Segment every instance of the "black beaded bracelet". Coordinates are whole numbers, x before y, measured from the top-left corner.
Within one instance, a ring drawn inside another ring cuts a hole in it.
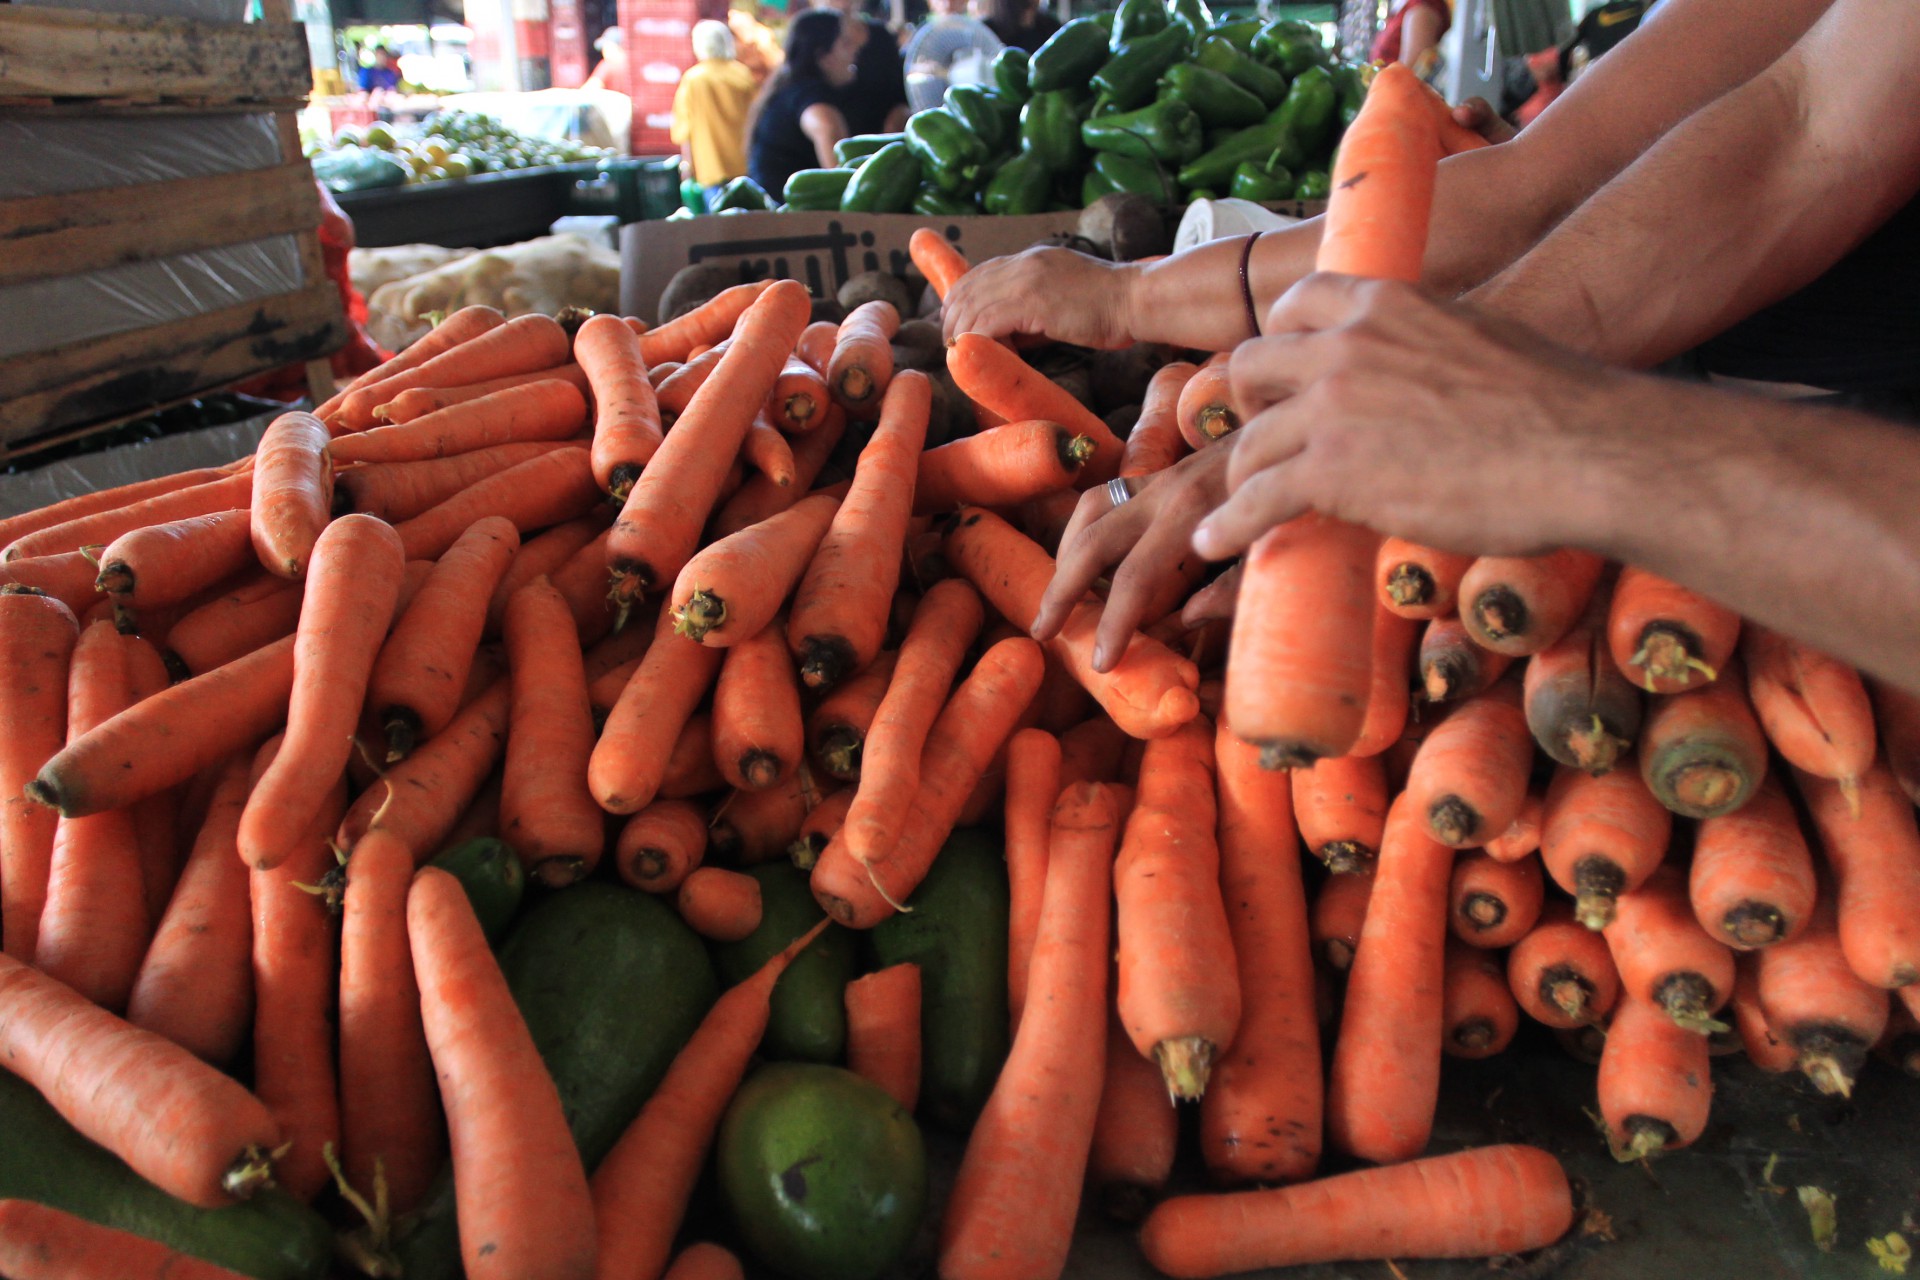
[[[1251,337],[1258,338],[1261,332],[1250,279],[1250,258],[1254,247],[1262,232],[1249,233],[1245,240],[1239,264],[1239,281],[1241,286]]]

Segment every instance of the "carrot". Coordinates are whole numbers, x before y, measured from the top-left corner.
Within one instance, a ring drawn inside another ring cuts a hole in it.
[[[462,709],[448,727],[383,774],[383,786],[369,787],[356,800],[343,819],[336,839],[342,847],[351,848],[365,833],[376,828],[390,832],[407,844],[419,865],[437,853],[500,759],[507,730],[510,703],[509,682],[501,679]]]
[[[1071,486],[1094,450],[1093,440],[1052,422],[1034,421],[1008,423],[922,453],[914,486],[914,514],[936,514],[964,504],[1008,507]]]
[[[819,798],[809,773],[802,768],[785,782],[767,790],[755,792],[731,791],[714,810],[708,829],[708,849],[718,860],[750,866],[786,856]]]
[[[671,594],[675,633],[709,647],[724,647],[758,635],[768,626],[802,575],[839,507],[838,498],[819,493],[770,518],[705,548],[685,563]]]
[[[1063,389],[1032,368],[1017,353],[980,333],[962,334],[948,350],[947,369],[961,392],[1005,421],[1043,420],[1056,423],[1076,435],[1085,435],[1095,443],[1094,451],[1080,474],[1083,484],[1102,483],[1116,474],[1125,448],[1101,418]]]
[[[849,1069],[878,1085],[908,1113],[914,1110],[919,1092],[921,1043],[921,974],[918,964],[901,963],[873,972],[848,984],[845,993]]]
[[[1062,756],[1060,769],[1063,786],[1080,781],[1121,781],[1126,772],[1122,762],[1129,750],[1140,746],[1139,741],[1129,737],[1105,715],[1096,714],[1060,734]]]
[[[1758,954],[1746,954],[1738,958],[1735,989],[1730,1002],[1734,1023],[1746,1055],[1755,1066],[1766,1072],[1778,1074],[1796,1069],[1799,1054],[1783,1037],[1776,1035],[1770,1026],[1760,997],[1758,975]]]
[[[316,544],[293,649],[294,681],[287,716],[287,742],[250,796],[238,833],[241,856],[256,870],[272,869],[288,854],[287,840],[296,838],[312,814],[325,787],[344,770],[352,748],[354,730],[374,660],[393,615],[403,563],[400,540],[389,526],[370,517],[351,514],[331,523]]]
[[[1440,154],[1425,90],[1411,75],[1395,72],[1376,78],[1360,112],[1343,137],[1332,180],[1336,196],[1330,202],[1315,265],[1317,270],[1414,282],[1420,280],[1435,173]]]
[[[1544,795],[1538,789],[1530,791],[1519,815],[1508,829],[1500,835],[1489,840],[1482,847],[1490,857],[1503,862],[1512,862],[1523,858],[1539,849],[1541,844]]]
[[[1317,954],[1332,970],[1344,972],[1349,969],[1359,942],[1374,883],[1373,869],[1369,867],[1353,873],[1329,876],[1323,882],[1313,902],[1309,926],[1310,937]]]
[[[860,674],[838,685],[808,716],[807,727],[810,755],[826,775],[842,781],[858,781],[865,738],[890,683],[897,660],[897,650],[884,651]]]
[[[1360,1170],[1296,1186],[1212,1196],[1182,1196],[1160,1204],[1143,1226],[1140,1243],[1150,1264],[1168,1276],[1196,1279],[1243,1271],[1330,1261],[1442,1257],[1457,1258],[1515,1254],[1549,1245],[1566,1233],[1575,1217],[1567,1176],[1553,1156],[1535,1147],[1510,1143],[1425,1158],[1392,1167]]]
[[[727,784],[743,790],[764,790],[784,780],[800,765],[806,746],[798,680],[786,651],[784,619],[776,618],[758,633],[727,650],[715,688],[712,713],[714,757]]]
[[[1455,849],[1476,845],[1506,830],[1518,815],[1526,798],[1533,744],[1526,727],[1518,680],[1509,678],[1455,708],[1427,737],[1413,760],[1405,793],[1409,803],[1423,816],[1433,837]]]
[[[1441,550],[1390,536],[1382,542],[1375,564],[1376,592],[1382,607],[1402,617],[1416,619],[1438,619],[1452,614],[1461,580],[1476,558]]]
[[[1589,929],[1600,929],[1613,919],[1617,897],[1640,886],[1665,857],[1673,820],[1634,770],[1624,768],[1596,777],[1563,767],[1557,770],[1542,807],[1541,852],[1545,869],[1559,887],[1575,896],[1576,917]]]
[[[1880,680],[1871,680],[1870,686],[1878,733],[1887,766],[1909,798],[1920,804],[1920,696]]]
[[[615,629],[616,616],[609,599],[607,587],[606,550],[611,531],[604,528],[600,533],[554,570],[547,574],[551,583],[569,602],[582,646],[595,644]],[[618,620],[652,629],[654,615],[641,611],[638,624],[633,610],[629,610]]]
[[[884,867],[903,835],[913,801],[922,786],[921,758],[934,722],[941,713],[967,652],[985,619],[979,596],[963,581],[939,583],[922,598],[899,652],[894,674],[866,736],[857,791],[839,838],[853,858],[872,875]]]
[[[1735,663],[1722,673],[1727,677],[1686,693],[1657,700],[1648,712],[1641,732],[1640,761],[1643,780],[1663,805],[1685,817],[1704,818],[1733,812],[1746,803],[1767,773],[1767,745],[1746,693],[1744,677]]]
[[[1604,938],[1576,920],[1564,904],[1557,901],[1546,904],[1536,925],[1513,946],[1508,956],[1507,973],[1509,988],[1519,1004],[1531,1017],[1549,1027],[1569,1029],[1602,1022],[1620,999],[1619,975]]]
[[[262,571],[181,617],[168,631],[163,657],[178,679],[201,675],[294,632],[302,595],[301,586]]]
[[[496,473],[396,527],[407,559],[439,559],[475,521],[488,516],[503,516],[524,533],[580,517],[592,509],[602,496],[591,475],[586,449],[562,448],[530,459]]]
[[[325,421],[332,421],[349,394],[355,391],[367,390],[399,374],[417,367],[437,355],[505,323],[505,316],[493,307],[471,305],[449,315],[418,340],[386,361],[352,380],[316,409],[315,415]]]
[[[1228,365],[1217,357],[1203,364],[1185,383],[1179,396],[1176,411],[1177,428],[1185,444],[1196,452],[1239,428],[1241,420],[1234,403]]]
[[[1526,720],[1535,741],[1557,763],[1599,773],[1611,769],[1622,752],[1629,749],[1640,726],[1643,711],[1639,693],[1607,657],[1605,632],[1606,592],[1597,590],[1584,616],[1555,643],[1538,653],[1526,664],[1523,689]]]
[[[833,351],[837,343],[838,325],[830,321],[818,321],[808,325],[797,344],[795,354],[818,374],[824,377],[830,364]]]
[[[1209,723],[1196,721],[1149,745],[1142,766],[1138,793],[1114,871],[1119,941],[1119,1011],[1138,1052],[1158,1063],[1171,1097],[1193,1100],[1204,1095],[1213,1062],[1231,1044],[1240,1021],[1242,1001],[1219,876],[1220,855],[1215,830],[1213,731]]]
[[[1605,567],[1602,558],[1584,551],[1562,550],[1531,557],[1480,557],[1464,575],[1459,586],[1460,615],[1473,639],[1484,647],[1515,657],[1538,653],[1552,645],[1579,620]]]
[[[900,325],[900,317],[890,302],[875,300],[859,305],[840,323],[826,378],[834,399],[850,413],[856,413],[884,395],[894,373],[891,342]]]
[[[98,589],[111,595],[117,604],[135,610],[157,609],[186,600],[242,571],[254,562],[248,510],[238,509],[150,526],[121,535],[99,553]]]
[[[524,452],[533,444],[563,442],[576,435],[588,419],[587,400],[570,382],[550,378],[515,386],[395,425],[377,428],[337,440],[332,447],[335,463],[396,464],[447,461],[459,456],[515,446]]]
[[[612,813],[633,813],[649,804],[658,790],[676,739],[719,672],[721,651],[675,636],[671,614],[662,610],[655,639],[612,711],[589,759],[588,774],[589,788],[601,807]]]
[[[295,579],[304,576],[315,542],[329,520],[333,481],[329,431],[321,421],[310,414],[295,412],[279,416],[268,428],[257,447],[251,495],[251,539],[262,566],[281,576]]]
[[[1619,671],[1649,693],[1673,694],[1714,681],[1734,651],[1742,629],[1739,615],[1687,589],[1635,566],[1624,566],[1620,572],[1607,617],[1607,636],[1610,654]]]
[[[566,331],[548,315],[526,314],[445,349],[424,362],[373,385],[349,392],[329,420],[335,430],[362,431],[376,423],[375,408],[393,401],[397,394],[417,387],[456,387],[562,365],[568,360],[570,342]]]
[[[1047,864],[1052,806],[1064,785],[1061,741],[1043,730],[1030,728],[1017,731],[1008,743],[1005,809],[1005,851],[1009,883],[1008,979],[1010,1026],[1016,1033],[1025,1006],[1028,972],[1039,920]],[[1105,780],[1080,777],[1074,781]]]
[[[1761,627],[1749,625],[1743,634],[1741,649],[1752,706],[1768,739],[1796,769],[1838,781],[1844,795],[1857,792],[1860,778],[1872,765],[1878,748],[1873,711],[1862,677],[1853,669],[1816,650]]]
[[[516,541],[518,548],[494,587],[486,607],[486,634],[497,634],[503,626],[507,601],[517,589],[539,576],[552,577],[605,531],[608,522],[600,510],[576,519],[558,524],[523,542]],[[643,647],[650,630],[639,629]]]
[[[1320,1156],[1323,1103],[1307,907],[1298,861],[1293,855],[1289,780],[1259,767],[1257,751],[1221,726],[1216,734],[1221,884],[1236,961],[1243,1009],[1236,1036],[1215,1067],[1201,1109],[1202,1153],[1216,1183],[1296,1181],[1311,1176]]]
[[[1384,769],[1378,757],[1339,757],[1320,760],[1311,766],[1290,771],[1291,807],[1307,847],[1335,873],[1352,873],[1369,867],[1378,848],[1387,810],[1387,789]]]
[[[1628,998],[1645,1002],[1670,1016],[1678,1026],[1702,1034],[1723,1029],[1711,1016],[1729,999],[1735,978],[1732,952],[1699,925],[1688,902],[1685,878],[1675,867],[1658,868],[1640,887],[1620,895],[1614,918],[1603,931]]]
[[[823,852],[810,877],[814,895],[833,918],[854,928],[868,928],[887,917],[917,887],[957,820],[966,801],[1039,687],[1043,664],[1038,645],[1021,637],[1000,642],[982,656],[971,674],[960,683],[928,733],[919,763],[920,787],[897,844],[885,862],[863,867],[849,846],[845,828]]]
[[[538,579],[518,591],[508,605],[505,632],[511,670],[511,704],[502,783],[501,834],[515,849],[531,874],[551,888],[563,887],[589,875],[599,861],[605,842],[605,820],[586,783],[586,764],[595,743],[583,664],[565,602],[545,579]]]
[[[616,867],[622,879],[634,887],[660,894],[676,890],[693,869],[700,865],[706,849],[708,820],[705,808],[679,799],[658,800],[635,814],[626,822],[615,848]]]
[[[1880,1038],[1889,1021],[1889,998],[1886,990],[1862,980],[1851,968],[1842,947],[1833,900],[1825,897],[1814,909],[1806,928],[1796,937],[1785,939],[1759,952],[1756,961],[1757,990],[1768,1028],[1795,1052],[1797,1065],[1821,1093],[1849,1096],[1868,1049]]]
[[[663,441],[660,411],[641,351],[640,338],[618,316],[597,314],[584,322],[574,336],[573,355],[588,378],[596,405],[591,461],[595,481],[617,500],[623,500],[635,479]]]
[[[455,387],[437,388],[420,387],[397,393],[393,400],[375,407],[374,417],[386,424],[405,424],[458,405],[465,405],[498,393],[538,382],[558,380],[565,382],[585,395],[590,389],[586,375],[576,362]]]
[[[1496,683],[1512,662],[1511,657],[1482,648],[1469,634],[1466,625],[1456,617],[1436,617],[1429,622],[1422,635],[1417,662],[1421,693],[1427,702],[1438,703],[1464,699],[1478,694]]]
[[[7,544],[0,558],[6,562],[67,553],[83,547],[107,545],[125,533],[154,524],[209,514],[249,505],[255,484],[253,475],[245,473],[225,476],[189,487],[161,492],[131,503],[81,515],[25,533]]]
[[[831,399],[827,384],[822,374],[797,354],[789,357],[770,394],[766,409],[776,427],[785,434],[804,435],[824,424]]]
[[[1360,733],[1349,754],[1362,757],[1379,755],[1403,738],[1411,705],[1412,658],[1420,629],[1416,623],[1377,608],[1371,639],[1371,681],[1366,711]]]
[[[1876,763],[1862,779],[1858,794],[1858,814],[1840,784],[1798,771],[1795,777],[1838,883],[1836,901],[1840,939],[1850,967],[1862,980],[1884,988],[1905,987],[1920,980],[1920,836],[1913,809],[1883,763]]]
[[[770,280],[733,286],[685,314],[670,319],[641,335],[641,354],[649,366],[668,360],[686,361],[695,347],[714,344],[733,333],[753,304],[777,283]]]
[[[594,1216],[588,1183],[558,1095],[458,879],[431,866],[417,873],[407,901],[407,927],[421,998],[422,1019],[447,1118],[463,1264],[470,1280],[584,1280],[595,1273]]]
[[[345,467],[336,476],[334,505],[337,515],[358,510],[396,524],[421,514],[494,473],[558,449],[572,447],[571,440],[509,443],[426,460],[369,463]]]
[[[1659,1153],[1688,1146],[1704,1132],[1712,1094],[1707,1037],[1678,1027],[1659,1008],[1629,992],[1615,1010],[1600,1058],[1598,1097],[1608,1143],[1614,1157],[1623,1163],[1641,1161]]]
[[[672,419],[685,412],[693,396],[708,380],[731,344],[727,339],[714,346],[697,352],[656,387],[657,404],[664,417]]]
[[[714,509],[728,468],[809,317],[811,304],[805,287],[793,281],[780,281],[767,288],[740,319],[740,339],[731,346],[707,384],[703,385],[629,494],[607,548],[616,599],[625,602],[676,577],[692,555],[702,527]]]
[[[686,1247],[677,1255],[665,1274],[664,1280],[744,1280],[744,1271],[737,1257],[722,1246],[707,1242],[700,1242]]]
[[[145,905],[145,918],[149,927],[160,918],[180,875],[187,852],[180,816],[185,787],[161,792],[138,803],[132,810]],[[155,645],[143,637],[123,634],[130,702],[139,702],[171,686],[172,676]]]
[[[827,794],[807,812],[788,850],[788,857],[798,869],[810,872],[818,860],[820,854],[838,833],[844,824],[846,814],[855,796],[855,788],[845,787]]]
[[[796,441],[792,446],[793,464],[793,482],[784,486],[757,472],[747,478],[738,491],[724,501],[709,522],[708,541],[717,541],[789,508],[806,495],[838,445],[845,429],[846,417],[836,406],[829,408],[821,425]]]
[[[942,235],[931,227],[920,227],[915,230],[909,240],[909,255],[913,264],[927,280],[938,298],[944,302],[951,288],[971,268],[968,259]]]
[[[1074,608],[1061,632],[1046,646],[1124,731],[1137,738],[1154,738],[1175,732],[1198,713],[1198,669],[1157,642],[1136,633],[1113,670],[1099,674],[1092,669],[1092,652],[1101,606],[1084,602]],[[947,552],[954,565],[1008,621],[1023,629],[1031,627],[1040,599],[1053,573],[1052,558],[998,517],[981,509],[963,508],[947,532]]]
[[[166,1245],[126,1231],[102,1225],[49,1206],[20,1199],[0,1200],[0,1268],[14,1280],[207,1280],[243,1280],[237,1272],[175,1251]]]
[[[98,576],[97,553],[89,549],[24,558],[0,563],[0,585],[31,589],[57,600],[77,616],[96,606],[103,600],[96,582]]]
[[[1055,805],[1046,891],[1030,974],[1032,997],[1048,1016],[1023,1020],[1005,1065],[970,1136],[942,1223],[938,1273],[951,1280],[1060,1275],[1066,1263],[1100,1102],[1110,936],[1109,873],[1119,829],[1119,806],[1112,787],[1083,783],[1065,792]]]
[[[721,995],[676,1057],[659,1085],[595,1172],[591,1188],[599,1264],[593,1274],[603,1280],[661,1275],[724,1110],[738,1086],[767,1026],[773,989],[788,965],[824,930],[824,920],[790,943],[745,980]]]
[[[1454,937],[1447,942],[1443,992],[1443,1051],[1450,1057],[1481,1060],[1504,1051],[1519,1028],[1519,1009],[1508,987],[1504,969],[1498,957]]]
[[[27,790],[36,776],[61,749],[67,736],[67,694],[70,664],[79,633],[73,613],[61,602],[27,588],[0,586],[0,668],[7,676],[0,680],[0,933],[7,955],[29,961],[36,950],[40,917],[45,905],[57,828],[57,816]]]
[[[1188,450],[1179,428],[1178,406],[1181,392],[1198,371],[1198,366],[1182,361],[1175,361],[1161,367],[1150,380],[1139,418],[1125,440],[1118,474],[1122,477],[1146,476],[1168,468]]]
[[[694,932],[717,942],[738,942],[751,934],[760,926],[762,911],[759,881],[742,873],[715,867],[700,867],[689,873],[677,890],[676,905],[681,917]]]
[[[137,823],[132,808],[120,808],[82,818],[63,818],[58,825],[33,959],[37,968],[104,1008],[118,1013],[124,1010],[150,936],[151,925],[144,893]],[[70,741],[127,708],[133,702],[128,649],[139,641],[120,635],[109,622],[97,621],[83,630],[72,652],[66,716]]]
[[[1481,851],[1456,859],[1449,891],[1449,921],[1455,937],[1477,948],[1497,948],[1512,945],[1530,932],[1538,919],[1544,898],[1544,882],[1539,859],[1529,857],[1502,863]]]
[[[1169,1096],[1157,1067],[1137,1052],[1116,1016],[1108,1016],[1103,1081],[1087,1164],[1087,1182],[1105,1216],[1126,1224],[1137,1224],[1164,1190],[1169,1179],[1178,1143],[1179,1113]]]
[[[1698,830],[1689,878],[1689,896],[1698,922],[1707,932],[1738,951],[1761,948],[1793,937],[1805,924],[1816,902],[1815,876],[1812,858],[1787,796],[1777,780],[1769,778],[1740,812],[1704,820]]]
[[[164,475],[124,485],[95,490],[4,518],[0,518],[0,547],[5,547],[28,534],[82,517],[113,511],[156,497],[225,478],[230,473],[221,468],[206,467]]]
[[[882,399],[879,425],[860,455],[852,485],[799,583],[788,625],[788,641],[809,688],[828,688],[872,662],[885,637],[888,606],[895,593],[909,515],[913,506],[917,464],[928,426],[932,384],[924,375],[911,371],[894,380]]]

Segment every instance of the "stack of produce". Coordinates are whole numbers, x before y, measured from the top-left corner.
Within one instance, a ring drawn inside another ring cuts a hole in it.
[[[240,464],[87,496],[4,524],[0,786],[0,1272],[31,1280],[83,1255],[192,1276],[171,1249],[268,1280],[325,1275],[335,1244],[368,1275],[538,1277],[738,1275],[725,1249],[676,1245],[710,1153],[736,1245],[790,1276],[869,1280],[901,1261],[926,1206],[921,1120],[969,1135],[939,1235],[941,1276],[1060,1275],[1084,1188],[1133,1215],[1163,1191],[1179,1138],[1175,1098],[1198,1104],[1201,1156],[1222,1186],[1300,1184],[1163,1200],[1141,1226],[1147,1260],[1179,1277],[1330,1259],[1505,1254],[1546,1246],[1573,1222],[1568,1180],[1546,1152],[1514,1144],[1426,1156],[1442,1057],[1500,1052],[1525,1011],[1551,1027],[1607,1029],[1597,1085],[1608,1138],[1624,1159],[1687,1145],[1705,1124],[1714,1015],[1731,1004],[1753,1059],[1843,1091],[1919,975],[1920,835],[1899,781],[1920,790],[1920,700],[1886,697],[1883,759],[1857,676],[1653,577],[1577,554],[1467,560],[1392,542],[1369,550],[1359,711],[1351,738],[1311,766],[1274,772],[1218,713],[1224,624],[1179,621],[1198,574],[1179,573],[1110,672],[1091,660],[1103,603],[1089,596],[1045,645],[1029,639],[1061,523],[1094,484],[1157,472],[1231,427],[1207,368],[1167,362],[1125,440],[1002,344],[963,337],[949,366],[988,429],[928,450],[929,380],[891,366],[889,303],[815,326],[801,285],[743,284],[659,329],[598,315],[577,328],[471,307],[310,415],[287,414]],[[1792,765],[1833,877],[1824,883],[1767,760],[1770,741]],[[942,293],[967,266],[929,232],[914,253]],[[1346,978],[1322,1093],[1320,988]],[[1323,1141],[1386,1167],[1315,1180]],[[868,437],[846,478],[825,469],[852,422]],[[1699,824],[1690,866],[1670,849],[1671,811]]]
[[[619,256],[610,246],[588,237],[570,234],[544,237],[483,251],[437,250],[437,246],[403,246],[398,249],[354,250],[353,271],[374,283],[360,286],[368,299],[368,332],[384,346],[397,351],[424,337],[435,318],[474,305],[491,306],[510,318],[535,313],[557,316],[568,310],[609,311],[616,309],[619,289]]]
[[[463,111],[439,111],[424,126],[408,127],[379,123],[341,128],[332,139],[309,153],[316,177],[333,191],[342,192],[466,178],[475,174],[606,159],[611,150],[574,142],[559,142],[522,135],[489,116]]]

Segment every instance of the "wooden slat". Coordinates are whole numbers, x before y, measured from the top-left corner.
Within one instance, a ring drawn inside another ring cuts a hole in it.
[[[276,168],[58,195],[0,201],[0,284],[80,273],[318,227],[321,212],[309,167],[305,159]]]
[[[233,382],[252,374],[330,353],[345,342],[346,330],[338,290],[323,278],[300,291],[166,325],[72,345],[0,365],[0,442],[29,439]]]
[[[0,97],[189,97],[221,100],[302,98],[312,87],[304,29],[295,24],[238,24],[74,11],[21,4],[0,4]]]

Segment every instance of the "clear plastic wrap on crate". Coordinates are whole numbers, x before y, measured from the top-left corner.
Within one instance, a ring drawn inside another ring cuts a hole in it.
[[[26,116],[0,117],[0,199],[55,195],[272,168],[282,163],[278,129],[273,114],[208,114],[149,117],[72,117]]]

